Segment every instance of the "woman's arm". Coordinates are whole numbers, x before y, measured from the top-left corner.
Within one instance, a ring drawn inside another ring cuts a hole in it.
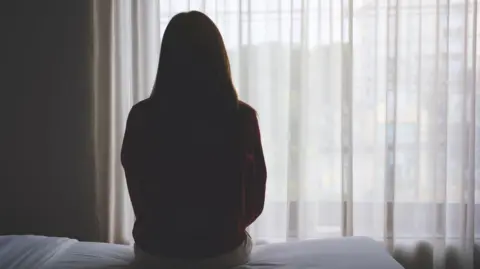
[[[140,179],[143,170],[140,155],[141,157],[143,148],[141,144],[143,140],[141,136],[141,131],[143,123],[143,117],[141,112],[141,108],[138,103],[137,105],[133,106],[129,113],[127,120],[126,127],[121,150],[121,162],[125,172],[126,180],[129,193],[133,208],[136,213],[143,209],[140,188]]]
[[[246,216],[246,226],[251,225],[260,215],[263,211],[264,207],[266,187],[266,182],[267,174],[263,151],[259,126],[256,113],[253,113],[251,124],[252,130],[251,134],[253,150],[248,156],[249,160],[248,163],[252,165],[251,169],[252,169],[251,173],[248,173],[248,178],[246,178]]]

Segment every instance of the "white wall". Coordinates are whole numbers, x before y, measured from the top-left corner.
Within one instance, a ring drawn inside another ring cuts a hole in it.
[[[38,234],[75,237],[84,240],[93,240],[97,238],[95,224],[93,188],[93,167],[89,121],[91,101],[91,78],[90,63],[92,59],[91,46],[90,1],[68,1],[56,0],[28,1],[16,0],[0,3],[0,189],[0,234]]]

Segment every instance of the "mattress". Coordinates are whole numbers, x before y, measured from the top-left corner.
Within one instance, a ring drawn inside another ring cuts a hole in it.
[[[403,267],[393,259],[380,243],[365,237],[348,237],[334,239],[310,240],[292,243],[282,243],[265,245],[254,247],[250,262],[246,265],[237,268],[261,269],[288,268],[308,269],[312,268],[327,269],[403,269]],[[5,269],[107,269],[132,268],[134,256],[132,246],[127,246],[103,243],[81,242],[73,239],[37,236],[0,236],[0,268]]]

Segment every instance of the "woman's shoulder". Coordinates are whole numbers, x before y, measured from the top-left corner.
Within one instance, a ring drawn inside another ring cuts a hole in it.
[[[138,112],[138,111],[142,111],[142,112],[148,109],[151,105],[151,102],[148,97],[147,99],[142,100],[133,105],[132,110],[132,111],[135,110]]]
[[[138,126],[142,125],[145,120],[145,116],[148,114],[147,111],[148,110],[150,105],[148,99],[146,99],[139,102],[132,106],[129,113],[127,121],[127,126],[130,122],[130,125]]]
[[[239,109],[240,119],[241,125],[242,125],[246,128],[247,132],[256,132],[257,129],[258,131],[258,118],[256,110],[250,105],[242,101],[239,101]]]
[[[257,117],[257,113],[255,109],[250,105],[243,101],[239,101],[239,111],[242,115],[253,116]]]

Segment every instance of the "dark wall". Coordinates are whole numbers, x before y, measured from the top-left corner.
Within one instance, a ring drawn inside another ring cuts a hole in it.
[[[91,104],[91,65],[92,57],[91,34],[91,1],[63,1],[59,0],[25,1],[3,1],[0,5],[0,49],[0,129],[0,234],[40,234],[52,236],[67,236],[87,240],[96,240],[96,220],[94,212],[94,197],[93,164],[91,146],[90,108]]]

